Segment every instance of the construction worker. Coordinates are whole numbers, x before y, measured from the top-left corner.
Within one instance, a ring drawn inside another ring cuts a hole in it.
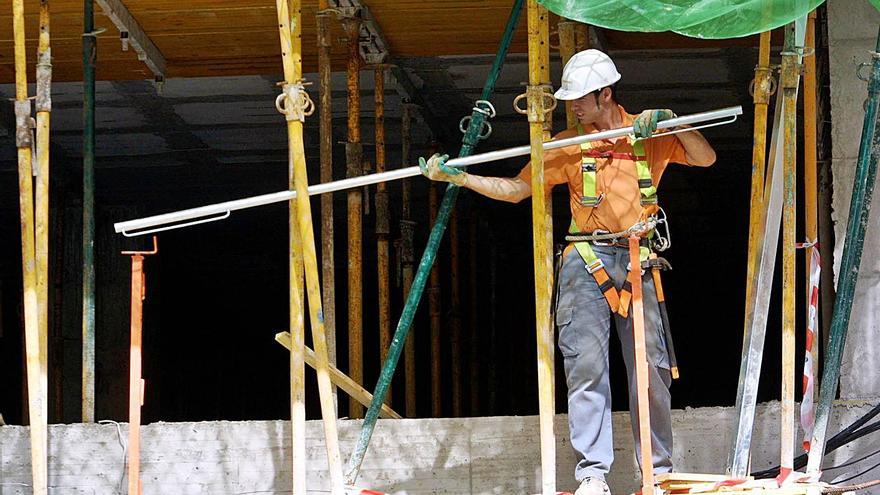
[[[699,132],[691,131],[649,139],[660,121],[676,117],[670,109],[652,109],[630,116],[616,100],[616,84],[621,77],[611,59],[603,52],[591,49],[576,53],[564,67],[561,88],[554,94],[558,100],[570,100],[580,125],[557,134],[555,139],[633,126],[636,140],[631,136],[546,151],[544,155],[546,194],[556,185],[568,184],[572,219],[570,233],[577,241],[565,248],[557,285],[556,323],[559,331],[558,345],[562,351],[567,384],[571,444],[579,456],[574,476],[580,483],[575,495],[606,495],[610,492],[605,480],[613,460],[610,389],[608,371],[608,353],[612,319],[621,343],[628,377],[631,420],[637,453],[639,448],[632,325],[628,299],[629,253],[625,231],[637,224],[655,219],[659,209],[656,203],[656,187],[668,162],[705,167],[715,163],[715,151]],[[651,270],[642,270],[643,298],[650,381],[649,385],[653,467],[656,474],[672,471],[672,435],[669,388],[671,381],[669,353]],[[529,164],[514,178],[477,176],[445,165],[445,156],[434,155],[427,161],[420,159],[423,174],[433,180],[450,182],[497,200],[518,202],[532,195]],[[646,234],[643,245],[649,244]]]

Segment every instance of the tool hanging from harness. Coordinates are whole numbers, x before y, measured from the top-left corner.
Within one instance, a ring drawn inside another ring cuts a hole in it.
[[[637,173],[640,196],[640,202],[643,208],[643,215],[648,216],[655,214],[657,210],[657,189],[653,182],[650,167],[645,153],[643,140],[634,140],[633,145],[633,153],[607,152],[594,150],[592,142],[581,143],[581,155],[582,187],[581,202],[582,206],[595,207],[604,199],[604,193],[597,190],[597,158],[624,159],[634,161]],[[594,252],[591,243],[601,245],[603,240],[610,241],[607,245],[613,245],[616,239],[625,238],[626,234],[616,235],[607,232],[595,231],[587,236],[591,239],[572,243],[585,263],[587,270],[596,280],[612,311],[618,313],[623,317],[627,316],[632,294],[630,275],[618,293],[602,262]],[[646,241],[640,249],[640,262],[645,263],[651,253]],[[578,228],[573,219],[568,233],[573,236],[578,236]],[[583,125],[578,124],[578,135],[584,135]],[[653,228],[651,228],[648,237],[653,236]]]

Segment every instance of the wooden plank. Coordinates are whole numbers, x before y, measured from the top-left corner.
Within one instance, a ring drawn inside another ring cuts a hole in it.
[[[329,372],[331,380],[334,384],[366,407],[369,407],[373,395],[334,366],[329,366]],[[401,415],[386,405],[382,405],[380,417],[388,419],[402,419]],[[275,335],[275,340],[290,351],[290,336],[289,332],[281,332]],[[315,355],[313,350],[305,346],[305,362],[314,369],[316,365]]]

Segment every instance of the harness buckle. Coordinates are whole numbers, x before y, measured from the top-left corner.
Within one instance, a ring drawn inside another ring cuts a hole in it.
[[[609,239],[607,240],[595,240],[591,241],[594,245],[599,246],[609,247],[615,244],[615,239]],[[592,232],[593,236],[597,235],[608,234],[611,232],[605,230],[597,229]],[[601,199],[604,198],[604,194],[602,194],[599,201],[597,203],[601,202]]]
[[[602,260],[598,258],[589,264],[585,264],[585,268],[586,268],[589,274],[593,274],[604,268],[604,264]]]

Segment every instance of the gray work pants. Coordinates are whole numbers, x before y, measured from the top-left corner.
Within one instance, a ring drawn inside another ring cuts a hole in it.
[[[568,408],[571,443],[578,455],[575,477],[579,482],[587,477],[603,477],[609,472],[613,459],[613,449],[608,355],[612,316],[610,308],[593,276],[587,272],[584,262],[576,250],[571,249],[565,258],[559,274],[556,320],[559,333],[558,343],[563,356],[568,392]],[[647,356],[649,364],[649,392],[653,466],[655,473],[671,472],[672,468],[672,435],[669,386],[671,382],[669,361],[658,303],[651,273],[646,271],[642,278]],[[620,340],[628,378],[630,415],[637,456],[639,451],[637,405],[632,327],[632,307],[628,319],[614,313],[614,323]],[[619,247],[593,246],[618,291],[625,281],[629,259],[629,250]]]

